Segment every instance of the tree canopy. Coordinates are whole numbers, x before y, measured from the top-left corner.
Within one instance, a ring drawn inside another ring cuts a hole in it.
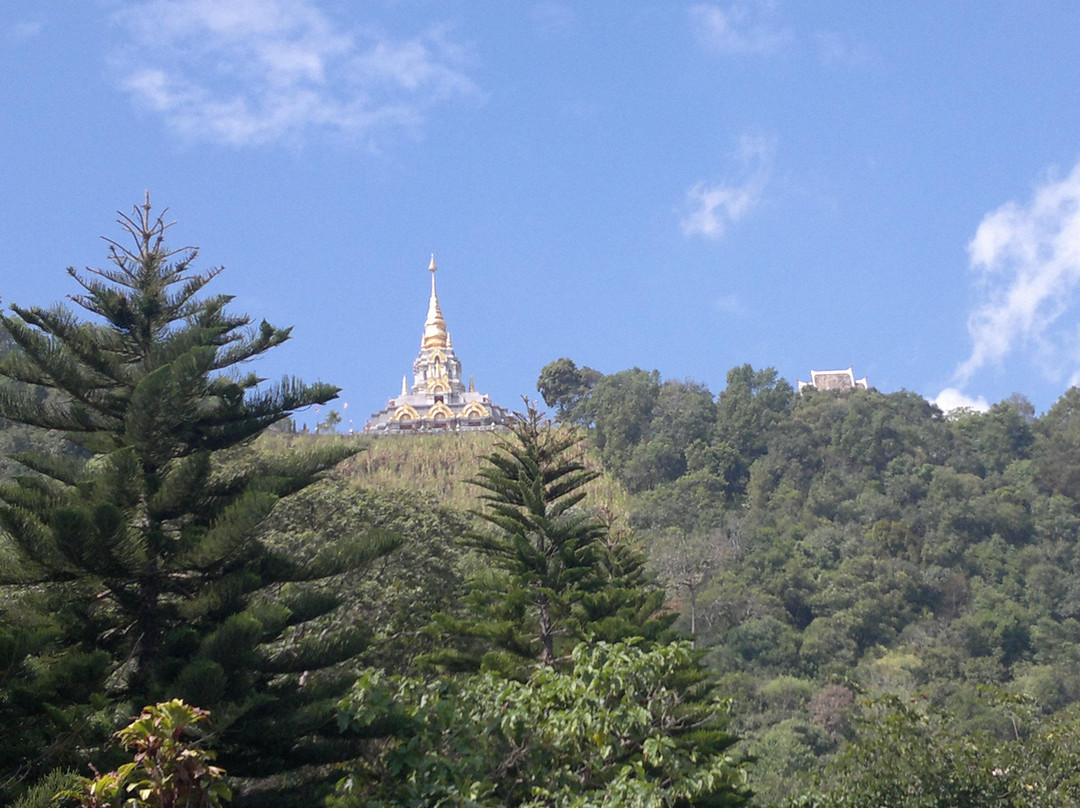
[[[744,759],[731,751],[735,738],[727,731],[727,704],[689,643],[677,641],[667,630],[671,620],[637,550],[612,539],[606,525],[587,509],[585,485],[594,475],[579,459],[577,433],[550,425],[531,407],[485,459],[474,480],[482,506],[475,515],[487,525],[467,537],[478,563],[457,611],[439,616],[431,629],[448,647],[425,656],[436,675],[387,676],[376,668],[364,672],[342,705],[341,724],[347,734],[371,740],[371,748],[341,785],[332,805],[612,806],[616,805],[741,806],[749,796]]]
[[[15,345],[0,361],[0,418],[59,434],[78,451],[22,453],[15,457],[27,471],[0,485],[5,623],[7,698],[0,702],[7,729],[26,731],[2,756],[13,783],[70,759],[69,752],[112,729],[108,716],[177,694],[215,708],[232,774],[258,776],[324,760],[327,750],[298,754],[297,744],[332,719],[333,697],[297,683],[324,670],[362,650],[363,633],[331,623],[345,593],[329,584],[392,549],[396,540],[377,532],[341,536],[308,559],[269,545],[261,537],[276,502],[307,486],[357,447],[336,443],[279,455],[255,452],[250,440],[297,408],[333,399],[338,388],[288,378],[270,388],[242,366],[285,341],[290,331],[227,312],[229,296],[201,294],[220,271],[192,272],[197,250],[166,247],[167,222],[146,203],[119,219],[126,241],[109,241],[110,267],[68,272],[83,290],[71,300],[91,316],[83,321],[62,304],[49,308],[12,306],[0,323]],[[50,732],[62,742],[40,743]]]
[[[593,387],[595,426],[590,439],[605,468],[631,488],[630,522],[682,618],[734,700],[734,726],[757,759],[755,781],[761,805],[801,792],[807,774],[820,771],[852,742],[859,693],[908,697],[922,692],[942,714],[941,735],[985,732],[992,743],[1004,743],[1013,729],[978,694],[988,685],[1033,698],[1046,719],[1080,699],[1074,680],[1080,668],[1080,575],[1076,552],[1080,489],[1075,483],[1077,390],[1070,390],[1042,417],[1018,394],[982,412],[945,413],[915,393],[855,389],[837,392],[808,388],[799,394],[773,370],[741,365],[727,372],[727,386],[717,394],[635,369],[606,376]],[[684,456],[661,450],[665,434]],[[660,406],[669,386],[679,390]]]

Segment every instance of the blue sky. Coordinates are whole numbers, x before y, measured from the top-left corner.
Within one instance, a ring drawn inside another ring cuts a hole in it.
[[[289,373],[339,384],[354,428],[396,392],[418,349],[427,302],[429,254],[436,255],[441,304],[465,371],[495,400],[516,408],[546,362],[564,355],[608,373],[636,366],[720,388],[733,365],[773,366],[792,383],[813,369],[847,368],[885,392],[910,389],[947,405],[993,403],[1021,391],[1043,412],[1080,376],[1080,47],[1080,3],[922,2],[514,3],[312,0],[0,0],[0,295],[5,303],[46,305],[75,292],[65,267],[102,266],[116,215],[144,197],[171,210],[173,246],[199,245],[201,268],[227,267],[210,289],[236,295],[235,310],[295,328],[293,339],[256,366],[272,380]]]

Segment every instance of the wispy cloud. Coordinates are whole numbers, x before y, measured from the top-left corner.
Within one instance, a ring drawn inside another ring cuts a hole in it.
[[[736,157],[740,167],[740,179],[735,182],[713,183],[699,182],[687,191],[685,206],[687,212],[680,221],[684,235],[717,239],[723,236],[729,226],[739,221],[760,203],[771,169],[773,144],[764,138],[743,136]]]
[[[1022,351],[1050,380],[1076,383],[1080,370],[1080,335],[1073,305],[1080,280],[1080,163],[1063,179],[1052,179],[1036,189],[1029,204],[1009,202],[983,218],[968,248],[972,268],[978,275],[978,290],[981,301],[969,315],[968,328],[973,344],[971,355],[958,367],[954,379],[961,387],[985,366],[1002,363],[1011,354]]]
[[[144,106],[162,115],[178,132],[188,138],[244,145],[297,137],[316,129],[369,138],[389,127],[412,127],[422,122],[434,105],[456,98],[479,96],[478,89],[466,72],[463,49],[438,27],[402,40],[369,37],[336,23],[310,0],[151,0],[127,3],[115,16],[129,38],[129,46],[116,59],[122,71],[122,86]]]
[[[769,0],[741,0],[723,6],[714,4],[698,4],[690,8],[691,20],[700,39],[707,46],[725,55],[766,54],[780,50],[792,40],[792,33],[777,22],[776,3]]]

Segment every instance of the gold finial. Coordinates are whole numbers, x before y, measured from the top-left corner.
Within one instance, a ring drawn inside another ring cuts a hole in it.
[[[401,391],[400,396],[404,397],[408,395],[408,389],[406,377],[407,376],[403,375]]]
[[[468,392],[475,393],[475,389],[474,380],[472,375],[470,375],[469,385]]]
[[[422,349],[440,347],[448,347],[448,335],[446,329],[446,324],[439,305],[435,281],[435,273],[437,269],[433,255],[428,269],[431,273],[431,294],[428,313],[425,323],[424,335],[422,341]]]

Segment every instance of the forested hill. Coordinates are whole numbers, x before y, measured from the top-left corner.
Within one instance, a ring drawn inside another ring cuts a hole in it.
[[[563,359],[546,366],[539,387],[564,419],[587,426],[606,469],[632,492],[631,520],[654,565],[734,701],[740,731],[759,758],[757,776],[762,801],[795,789],[797,772],[818,768],[852,733],[853,703],[859,695],[922,693],[945,711],[954,730],[1009,734],[1016,730],[986,696],[988,685],[1032,698],[1041,714],[1053,714],[1080,698],[1080,560],[1076,550],[1080,519],[1080,390],[1071,389],[1042,417],[1018,394],[982,413],[943,413],[915,393],[856,390],[841,394],[808,390],[799,395],[773,371],[740,366],[728,372],[726,388],[715,396],[703,386],[636,369],[605,376]]]
[[[198,296],[217,273],[194,274],[195,251],[165,247],[166,221],[146,202],[119,219],[124,239],[110,242],[109,268],[78,276],[77,311],[15,307],[1,316],[0,420],[0,450],[15,454],[0,476],[0,802],[18,807],[118,805],[137,789],[139,802],[253,808],[395,806],[695,806],[1056,808],[1080,805],[1080,569],[1075,550],[1080,512],[1080,390],[1070,390],[1042,417],[1019,395],[983,413],[943,413],[913,393],[795,391],[771,369],[733,368],[721,392],[636,369],[605,375],[562,358],[544,367],[537,386],[562,429],[533,407],[505,433],[394,440],[280,431],[296,411],[332,401],[339,389],[290,377],[269,387],[241,366],[282,344],[290,330],[224,313],[228,295]],[[318,431],[334,433],[333,410]]]
[[[219,479],[275,480],[308,457],[340,458],[334,473],[286,497],[268,514],[253,513],[243,556],[223,555],[217,567],[195,558],[185,575],[221,576],[206,596],[187,605],[185,590],[164,603],[170,625],[152,669],[154,677],[135,696],[110,690],[130,655],[124,633],[124,577],[77,553],[59,572],[80,586],[39,587],[15,576],[0,594],[0,649],[8,672],[0,688],[0,714],[20,739],[0,756],[4,794],[26,796],[23,805],[46,805],[68,769],[102,758],[118,715],[154,695],[180,693],[211,709],[226,728],[217,741],[244,806],[288,805],[297,792],[359,805],[334,767],[357,766],[356,780],[389,793],[405,787],[393,768],[413,742],[405,724],[367,725],[374,709],[349,691],[412,710],[427,686],[476,720],[452,721],[435,711],[417,757],[405,760],[420,771],[433,748],[461,763],[498,771],[514,754],[471,735],[502,725],[506,694],[482,691],[486,678],[453,677],[499,664],[500,688],[528,679],[513,654],[532,647],[506,627],[530,626],[539,555],[506,562],[528,543],[497,545],[474,531],[482,470],[544,478],[547,462],[567,463],[574,480],[569,529],[582,525],[598,553],[578,574],[591,583],[566,602],[555,671],[594,677],[596,637],[637,638],[643,664],[659,664],[668,635],[661,594],[651,588],[635,549],[641,550],[710,673],[709,687],[730,700],[739,753],[754,759],[749,775],[753,805],[828,808],[861,805],[1073,805],[1062,794],[1080,794],[1080,390],[1070,390],[1043,416],[1019,394],[983,413],[943,413],[914,393],[796,391],[771,369],[733,368],[719,394],[691,381],[664,380],[656,370],[601,374],[565,359],[547,365],[538,385],[554,418],[577,428],[586,444],[535,422],[508,443],[489,433],[371,440],[356,436],[268,434],[221,454]],[[682,751],[715,765],[720,793],[740,805],[743,758],[723,756],[730,738],[719,723],[705,747],[685,736]],[[45,453],[63,451],[55,434],[0,423],[0,442]],[[532,678],[515,709],[547,716],[566,683]],[[86,487],[73,486],[61,517],[73,520],[87,495],[109,496],[101,464],[85,464]],[[29,476],[4,489],[11,500],[46,506]],[[641,759],[680,762],[642,741]],[[82,595],[113,587],[116,607]],[[575,722],[596,717],[596,705],[577,707]],[[341,746],[337,726],[354,726],[351,745]],[[670,663],[686,695],[698,691]],[[20,511],[9,509],[9,530],[22,526]],[[533,468],[514,440],[543,460]],[[602,754],[605,778],[621,770]],[[565,772],[575,772],[581,761],[569,755]],[[634,664],[633,650],[610,664]],[[528,770],[542,781],[546,763]]]
[[[563,359],[546,367],[538,385],[554,415],[588,434],[589,463],[605,472],[587,501],[629,527],[682,616],[680,626],[693,634],[731,701],[744,747],[757,757],[754,776],[758,804],[769,804],[808,789],[807,774],[818,773],[855,736],[863,701],[885,693],[924,697],[944,714],[944,727],[964,738],[977,731],[1002,739],[1015,733],[1014,718],[1002,711],[992,688],[1031,698],[1031,708],[1047,720],[1080,699],[1080,566],[1075,547],[1080,518],[1080,390],[1073,389],[1040,418],[1020,394],[984,412],[942,412],[915,393],[857,390],[842,394],[808,390],[800,395],[771,369],[733,368],[719,395],[692,381],[664,380],[657,371],[628,370],[606,376]],[[419,491],[459,510],[474,506],[475,489],[462,483],[494,438],[482,434],[376,441],[342,468],[360,485]]]

